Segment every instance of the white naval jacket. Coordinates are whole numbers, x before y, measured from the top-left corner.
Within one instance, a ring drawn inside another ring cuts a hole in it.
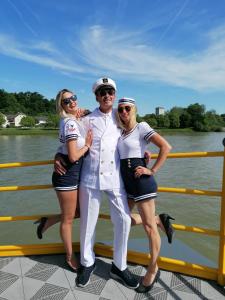
[[[121,130],[117,126],[116,119],[115,110],[107,114],[102,113],[97,107],[94,111],[83,119],[83,124],[86,129],[91,128],[93,132],[93,142],[88,154],[84,159],[82,167],[81,176],[81,180],[80,185],[95,189],[106,190],[110,190],[119,188],[124,186],[120,174],[120,159],[117,147],[118,140],[121,134]]]

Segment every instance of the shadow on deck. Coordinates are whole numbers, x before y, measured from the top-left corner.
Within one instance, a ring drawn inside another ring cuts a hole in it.
[[[76,274],[68,270],[64,261],[65,255],[38,255],[40,256],[18,257],[0,257],[0,300],[26,300],[30,299],[35,300],[43,299],[54,300],[71,300],[78,299],[84,300],[89,299],[93,300],[98,299],[102,300],[113,299],[119,300],[132,299],[163,299],[208,299],[217,300],[225,299],[225,289],[214,282],[170,272],[162,270],[160,280],[148,294],[139,294],[132,290],[125,287],[121,283],[110,278],[109,274],[111,266],[111,259],[101,257],[97,257],[96,262],[97,267],[92,276],[89,284],[84,288],[77,288],[75,282]],[[137,265],[129,265],[130,270],[138,277],[144,275],[145,271],[144,267]]]

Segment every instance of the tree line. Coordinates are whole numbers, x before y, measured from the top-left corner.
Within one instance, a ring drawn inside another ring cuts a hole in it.
[[[170,128],[174,129],[183,128],[191,128],[197,131],[221,131],[224,126],[225,128],[225,114],[218,115],[214,110],[206,111],[205,106],[198,103],[193,103],[186,108],[180,107],[174,107],[163,115],[149,114],[142,116],[137,116],[138,121],[146,121],[152,128]],[[40,116],[47,116],[47,121],[45,126],[57,128],[59,119],[55,112],[55,99],[47,99],[42,95],[36,92],[29,92],[9,93],[2,89],[0,89],[0,112],[7,115],[19,112],[23,113],[27,115],[22,121],[21,125],[31,127],[35,125],[35,117]],[[3,124],[3,118],[0,113],[0,124]]]
[[[138,121],[145,121],[154,128],[169,128],[173,129],[184,128],[191,128],[196,131],[221,131],[225,125],[225,114],[218,115],[214,110],[206,111],[205,106],[198,103],[189,105],[187,108],[178,107],[174,107],[163,115],[147,114],[144,117],[138,116]]]

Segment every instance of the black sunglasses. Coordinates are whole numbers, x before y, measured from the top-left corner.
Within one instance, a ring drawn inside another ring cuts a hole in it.
[[[119,113],[123,113],[124,109],[126,112],[130,112],[131,110],[131,106],[126,106],[122,107],[123,106],[119,107],[118,106],[118,111]]]
[[[105,96],[107,94],[111,95],[111,96],[115,94],[115,90],[112,88],[103,88],[105,89],[100,89],[98,93],[101,97]]]
[[[77,97],[75,94],[70,97],[62,99],[63,104],[68,105],[72,102],[70,101],[77,101]]]

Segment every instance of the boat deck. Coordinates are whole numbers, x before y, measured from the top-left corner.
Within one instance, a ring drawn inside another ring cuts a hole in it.
[[[30,299],[35,300],[43,299],[54,300],[72,300],[76,299],[83,300],[89,299],[93,300],[97,299],[102,300],[113,299],[121,300],[130,299],[163,299],[161,300],[170,299],[210,299],[214,300],[225,299],[225,289],[214,282],[162,270],[160,280],[149,293],[143,294],[139,294],[132,290],[125,287],[121,283],[110,278],[109,274],[111,266],[111,259],[100,257],[95,258],[97,267],[91,277],[90,283],[84,288],[77,288],[75,282],[76,274],[67,269],[64,259],[66,257],[63,255],[41,255],[25,257],[0,257],[0,300],[26,300]],[[145,272],[145,268],[141,266],[128,264],[130,269],[137,277],[142,276]]]

